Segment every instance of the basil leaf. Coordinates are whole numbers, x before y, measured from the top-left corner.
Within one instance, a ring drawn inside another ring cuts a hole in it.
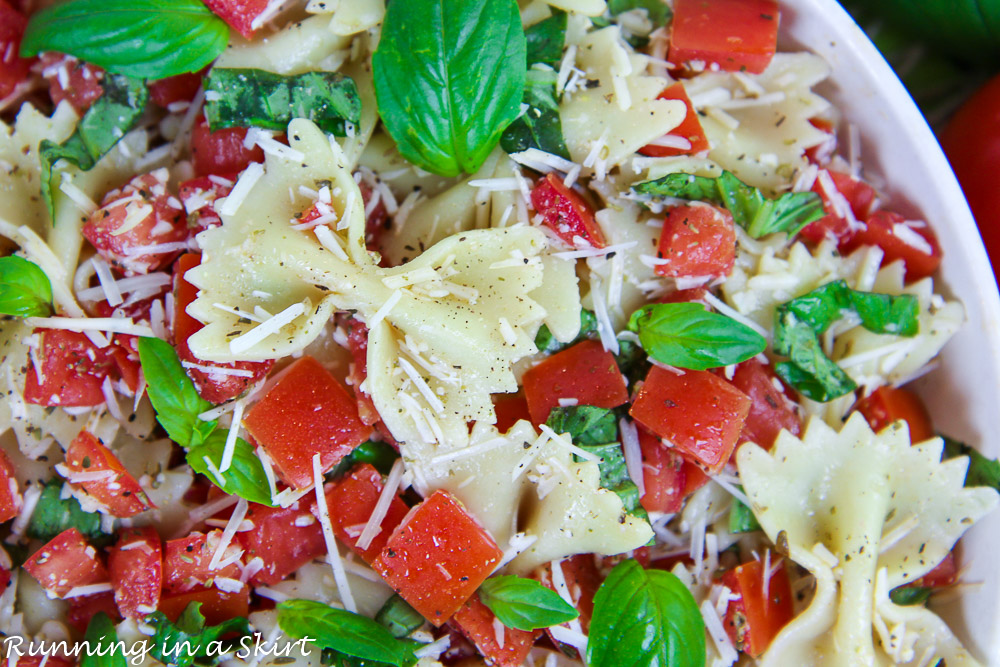
[[[375,89],[380,116],[402,155],[411,162],[431,172],[448,177],[477,170],[500,139],[501,133],[519,114],[525,79],[526,45],[516,0],[409,0],[388,4],[380,40],[372,60]]]
[[[285,76],[257,69],[229,69],[216,67],[209,72],[205,85],[207,91],[215,94],[206,97],[205,114],[212,130],[234,127],[257,127],[284,131],[293,118],[309,119],[325,132],[342,136],[346,135],[346,123],[360,124],[361,102],[355,83],[351,78],[336,72],[308,72],[293,76]]]
[[[557,72],[562,56],[568,16],[563,12],[557,12],[552,16],[527,28],[525,32],[527,47],[527,69],[523,100],[528,108],[506,128],[501,138],[501,146],[506,153],[517,153],[532,147],[569,159],[570,155],[563,136],[558,101],[556,96]]]
[[[220,467],[228,435],[228,430],[216,430],[209,435],[204,443],[191,447],[187,452],[187,462],[194,471],[202,474],[228,494],[238,496],[252,502],[269,506],[273,506],[268,482],[261,462],[251,445],[241,438],[237,438],[232,461],[230,467],[221,473],[222,485],[205,459],[209,459],[218,471]]]
[[[587,405],[578,405],[552,408],[545,424],[557,433],[568,433],[575,444],[580,445],[602,445],[606,443],[615,443],[618,437],[618,422],[614,410]]]
[[[116,645],[118,639],[115,627],[110,618],[104,611],[98,611],[89,621],[84,638],[84,643],[88,646],[88,650],[81,651],[79,663],[80,667],[126,667],[127,661],[124,652],[124,644],[120,647]]]
[[[394,594],[386,602],[375,616],[375,621],[385,627],[395,638],[404,638],[419,628],[425,623],[422,615],[414,609],[398,594]]]
[[[651,365],[647,355],[640,345],[630,340],[619,339],[619,351],[615,358],[619,369],[626,378],[630,387],[634,386],[646,376]]]
[[[628,324],[630,330],[638,333],[641,344],[651,358],[668,365],[695,370],[704,370],[738,363],[757,355],[765,349],[767,343],[763,336],[747,326],[723,315],[709,312],[703,305],[694,303],[670,303],[647,305],[633,313]]]
[[[111,543],[114,536],[103,531],[101,517],[98,512],[85,512],[78,501],[73,497],[61,498],[63,483],[57,478],[52,478],[44,487],[39,497],[27,529],[28,536],[42,541],[47,542],[69,528],[76,528],[95,546],[100,547]]]
[[[400,457],[399,453],[388,444],[380,441],[368,441],[353,449],[345,459],[350,461],[350,467],[357,463],[367,463],[373,465],[382,475],[388,475],[394,463]]]
[[[144,111],[149,95],[146,85],[140,80],[121,75],[107,74],[102,83],[104,92],[87,111],[79,122],[73,135],[60,145],[46,139],[42,141],[39,148],[39,156],[41,164],[41,192],[51,216],[54,220],[53,192],[59,190],[59,183],[55,180],[61,177],[61,172],[53,170],[59,159],[71,162],[84,171],[92,169],[100,158],[113,148],[136,123]]]
[[[581,319],[581,324],[579,332],[576,338],[567,343],[560,343],[551,333],[547,325],[542,324],[537,333],[534,342],[539,351],[551,354],[571,346],[585,339],[591,334],[597,331],[597,322],[596,317],[593,312],[585,309],[581,309],[580,317]]]
[[[202,69],[222,53],[228,41],[229,31],[225,23],[197,0],[72,0],[35,13],[31,18],[21,44],[21,56],[28,57],[43,51],[55,51],[66,53],[115,73],[139,78],[158,79]]]
[[[52,291],[50,281],[42,269],[32,262],[18,256],[12,255],[0,258],[0,314],[22,317],[37,316],[47,316],[51,314]]]
[[[649,19],[655,28],[665,26],[669,21],[672,16],[671,8],[662,0],[608,0],[607,4],[609,13],[613,16],[629,11],[637,9],[645,10]]]
[[[825,355],[816,331],[807,324],[799,320],[793,312],[780,314],[775,334],[774,349],[776,353],[789,356],[791,360],[774,363],[774,369],[778,376],[804,396],[818,402],[826,402],[855,390],[858,386],[839,366]]]
[[[349,656],[396,665],[404,665],[412,654],[407,645],[401,642],[380,624],[366,617],[344,610],[332,608],[325,604],[311,600],[295,599],[279,603],[276,607],[279,627],[293,639],[308,638],[315,641],[317,648],[331,649]]]
[[[157,421],[163,426],[171,440],[185,448],[202,444],[217,425],[217,421],[203,421],[197,416],[214,406],[201,397],[182,366],[174,348],[168,342],[155,338],[141,337],[138,342],[140,361],[146,382],[146,391],[157,414]]]
[[[932,589],[927,587],[921,587],[907,586],[905,587],[899,587],[891,590],[889,595],[890,599],[894,604],[902,606],[909,606],[922,604],[929,599]]]
[[[729,519],[729,529],[730,533],[742,533],[758,531],[762,529],[757,519],[750,508],[737,498],[733,498]],[[736,487],[743,491],[741,484]]]
[[[250,634],[248,619],[241,617],[235,617],[215,626],[205,626],[205,618],[200,611],[202,602],[190,602],[174,624],[162,612],[157,611],[145,617],[144,622],[155,629],[150,653],[153,657],[167,665],[178,667],[190,667],[195,663],[203,667],[209,667],[218,663],[221,655],[217,645],[209,648],[213,642],[219,642],[223,636],[236,632],[242,636]],[[235,648],[236,641],[226,641],[223,647],[227,649]]]
[[[505,626],[516,629],[526,631],[549,627],[573,620],[579,616],[579,612],[556,593],[535,580],[509,575],[490,577],[484,581],[478,590],[479,598]]]
[[[821,198],[812,192],[782,194],[776,199],[768,199],[760,189],[745,184],[729,171],[724,171],[718,178],[704,177],[681,173],[670,174],[659,179],[638,184],[633,187],[637,193],[700,201],[707,201],[727,208],[733,216],[734,222],[744,228],[752,238],[758,238],[777,232],[787,232],[790,238],[808,224],[825,216]]]
[[[964,484],[968,487],[979,486],[991,487],[1000,492],[1000,461],[986,457],[974,448],[949,438],[943,437],[944,441],[943,458],[948,459],[960,456],[968,457],[969,463]]]
[[[643,666],[666,665],[673,667],[703,667],[706,659],[705,630],[701,614],[693,596],[675,575],[665,571],[644,569],[631,558],[616,565],[595,595],[587,649],[587,663],[593,667]]]

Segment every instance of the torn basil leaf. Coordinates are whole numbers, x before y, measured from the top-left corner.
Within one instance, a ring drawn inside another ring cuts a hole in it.
[[[241,617],[233,617],[218,625],[206,626],[206,619],[200,610],[202,602],[190,602],[174,623],[162,612],[156,611],[145,617],[144,622],[155,629],[152,639],[150,655],[165,664],[175,667],[191,667],[195,665],[202,667],[209,667],[218,663],[224,648],[228,651],[243,645],[235,640],[221,641],[223,637],[235,633],[242,636],[251,634],[247,618]]]
[[[942,436],[944,440],[943,459],[948,459],[960,456],[968,456],[969,463],[964,484],[968,487],[977,486],[984,486],[993,488],[1000,492],[1000,461],[988,458],[973,448],[950,438]]]
[[[53,478],[46,483],[38,499],[26,532],[29,537],[47,542],[69,528],[75,528],[81,532],[91,544],[98,547],[110,544],[115,537],[111,534],[104,532],[100,514],[96,512],[85,512],[75,497],[62,498],[63,482],[58,478]]]
[[[614,410],[588,405],[556,407],[551,410],[545,424],[558,434],[568,433],[575,444],[582,446],[603,445],[607,443],[615,443],[618,438],[618,421]]]
[[[580,314],[581,324],[579,332],[573,340],[567,343],[560,343],[552,334],[547,325],[542,324],[537,333],[534,342],[539,351],[549,354],[552,354],[575,344],[589,337],[589,335],[597,331],[597,324],[596,317],[592,311],[582,309]]]
[[[654,28],[658,28],[666,25],[672,16],[672,12],[669,6],[662,0],[608,0],[608,11],[612,16],[616,16],[622,13],[638,9],[645,11]]]
[[[39,316],[49,316],[52,312],[52,291],[50,279],[41,268],[31,261],[15,255],[0,257],[0,314],[20,317]]]

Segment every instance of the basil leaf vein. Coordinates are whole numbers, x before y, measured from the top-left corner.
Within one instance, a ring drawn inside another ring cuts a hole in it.
[[[488,578],[478,589],[479,598],[505,626],[520,630],[527,631],[548,627],[570,621],[578,617],[580,613],[555,592],[535,580],[509,575]]]
[[[0,258],[0,314],[23,317],[36,316],[49,316],[52,312],[52,293],[51,282],[42,269],[32,262],[19,256],[12,255]]]
[[[330,649],[349,656],[396,665],[404,665],[412,655],[412,651],[385,628],[374,620],[345,610],[333,608],[320,602],[300,599],[283,601],[276,606],[279,627],[293,639],[309,638],[321,649]]]

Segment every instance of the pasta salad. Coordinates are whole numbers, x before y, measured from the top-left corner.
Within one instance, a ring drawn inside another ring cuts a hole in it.
[[[941,251],[932,225],[895,213],[878,175],[864,171],[857,132],[817,90],[831,66],[813,53],[778,51],[781,7],[773,0],[132,0],[0,1],[0,391],[0,629],[5,663],[42,667],[349,665],[978,665],[930,605],[966,587],[954,547],[965,531],[998,505],[1000,464],[937,433],[920,398],[906,384],[934,370],[936,357],[964,321],[963,305],[934,289]]]

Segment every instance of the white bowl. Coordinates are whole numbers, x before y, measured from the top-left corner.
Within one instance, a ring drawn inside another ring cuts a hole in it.
[[[804,48],[825,57],[833,69],[833,76],[817,91],[831,100],[860,131],[864,169],[885,177],[891,207],[910,217],[926,220],[935,228],[945,255],[936,288],[963,301],[968,322],[943,350],[940,368],[914,383],[927,404],[937,430],[973,446],[992,458],[1000,456],[1000,443],[994,436],[1000,411],[1000,302],[996,283],[974,221],[959,186],[933,134],[904,87],[869,39],[835,0],[782,0],[782,48]],[[1000,667],[1000,569],[995,565],[1000,548],[1000,510],[980,521],[960,542],[959,562],[965,582],[982,582],[979,586],[964,589],[960,598],[935,607],[971,651],[993,667]]]

